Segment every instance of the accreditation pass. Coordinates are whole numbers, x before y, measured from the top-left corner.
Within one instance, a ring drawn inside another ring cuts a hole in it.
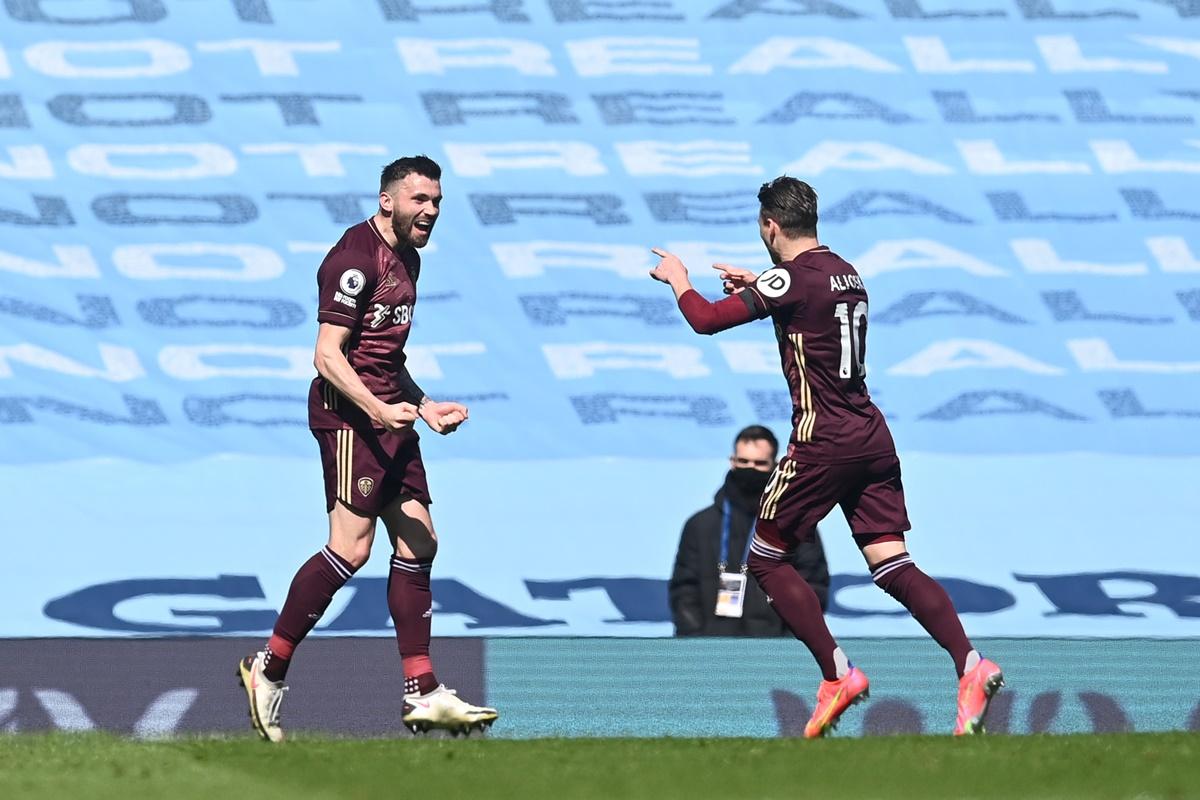
[[[741,618],[743,614],[747,577],[745,573],[737,573],[721,572],[719,576],[719,586],[715,611],[715,615],[723,617]]]

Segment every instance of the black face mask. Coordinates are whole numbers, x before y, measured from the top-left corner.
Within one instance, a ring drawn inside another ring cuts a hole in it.
[[[731,485],[741,492],[744,496],[757,498],[764,491],[772,473],[758,470],[750,467],[745,468],[735,468],[730,470],[728,479]]]

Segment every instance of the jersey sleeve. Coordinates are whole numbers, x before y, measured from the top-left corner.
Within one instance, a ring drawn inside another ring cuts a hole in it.
[[[345,251],[329,254],[318,270],[318,321],[353,328],[362,318],[368,303],[374,292],[378,276],[374,260],[369,255]]]
[[[756,317],[760,319],[767,317],[778,310],[798,307],[803,307],[807,300],[802,282],[790,267],[782,266],[772,268],[760,274],[756,282],[743,292]]]
[[[711,334],[723,331],[751,321],[753,317],[754,307],[746,305],[740,297],[727,297],[715,303],[710,303],[693,289],[686,292],[678,298],[678,305],[685,319],[696,333]]]

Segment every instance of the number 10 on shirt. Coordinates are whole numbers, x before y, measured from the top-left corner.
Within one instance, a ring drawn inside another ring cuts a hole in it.
[[[852,308],[846,301],[836,304],[834,315],[841,323],[841,354],[839,375],[842,379],[865,378],[865,331],[867,320],[867,301],[854,303]]]

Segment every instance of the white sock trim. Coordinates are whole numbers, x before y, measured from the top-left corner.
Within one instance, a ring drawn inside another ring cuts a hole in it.
[[[878,568],[872,572],[872,579],[876,582],[888,574],[904,566],[914,563],[912,557],[905,557]]]

